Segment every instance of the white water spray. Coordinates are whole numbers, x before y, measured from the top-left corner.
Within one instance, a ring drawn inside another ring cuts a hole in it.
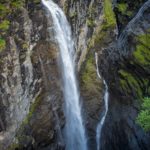
[[[105,86],[104,102],[105,104],[105,110],[104,114],[101,119],[97,127],[96,134],[97,149],[98,150],[100,150],[100,141],[102,128],[104,124],[108,110],[108,102],[109,98],[108,87],[105,80],[103,80],[103,82]],[[101,78],[98,67],[98,56],[96,52],[95,55],[96,64],[97,74],[98,76],[101,80]]]
[[[60,51],[62,66],[63,85],[64,89],[63,94],[64,92],[65,104],[66,125],[65,128],[67,129],[65,130],[66,136],[65,141],[66,139],[66,150],[87,150],[85,132],[84,128],[81,114],[81,110],[79,100],[79,95],[76,81],[72,54],[74,53],[74,45],[71,36],[71,30],[66,18],[62,10],[51,0],[42,0],[43,5],[48,9],[48,14],[49,12],[52,17],[54,26],[55,36],[56,40],[57,40]]]
[[[101,79],[101,76],[99,72],[98,65],[98,55],[99,54],[95,53],[96,66],[96,69],[98,77]]]

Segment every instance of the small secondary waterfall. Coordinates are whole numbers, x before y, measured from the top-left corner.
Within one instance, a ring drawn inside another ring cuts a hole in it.
[[[66,123],[65,130],[66,138],[65,136],[66,146],[66,150],[87,150],[86,142],[85,131],[83,124],[81,113],[81,110],[79,100],[79,94],[78,92],[76,80],[72,53],[74,53],[74,46],[71,35],[71,30],[68,22],[62,10],[51,0],[42,0],[43,5],[48,9],[48,14],[49,12],[52,17],[54,26],[55,36],[56,40],[57,40],[60,51],[62,66],[63,85],[64,91],[63,90],[65,101],[65,107]]]
[[[98,124],[96,132],[96,138],[97,146],[97,150],[100,150],[100,141],[102,128],[104,124],[105,120],[108,110],[108,102],[109,98],[108,87],[105,80],[103,80],[103,82],[105,86],[104,102],[105,104],[105,110],[104,114],[101,119],[99,123]],[[98,76],[101,80],[101,78],[98,67],[98,56],[96,52],[95,55],[96,64],[97,74]]]

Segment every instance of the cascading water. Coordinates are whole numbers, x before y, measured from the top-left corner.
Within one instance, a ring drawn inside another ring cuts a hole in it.
[[[82,120],[81,114],[81,110],[79,102],[79,95],[75,76],[75,72],[73,62],[73,58],[72,54],[74,51],[74,47],[73,42],[71,36],[71,30],[66,18],[62,10],[51,0],[42,0],[43,5],[48,9],[48,14],[49,12],[52,17],[54,26],[56,40],[57,40],[60,51],[62,66],[63,85],[64,89],[65,106],[66,124],[65,128],[66,138],[65,137],[66,143],[66,150],[87,150],[85,132]]]
[[[105,110],[104,114],[101,119],[97,127],[96,134],[97,149],[98,150],[100,150],[100,145],[101,131],[105,121],[108,110],[108,100],[109,98],[108,87],[105,80],[103,80],[103,82],[105,86],[104,102],[105,104]],[[98,67],[98,56],[96,52],[95,54],[96,66],[97,70],[97,74],[100,79],[101,79],[101,78]]]
[[[96,65],[96,69],[98,77],[101,79],[101,76],[99,72],[98,65],[98,55],[99,54],[95,53],[95,57]]]

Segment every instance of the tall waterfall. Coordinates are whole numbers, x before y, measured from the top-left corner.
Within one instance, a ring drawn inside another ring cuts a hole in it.
[[[66,18],[62,10],[51,0],[42,0],[43,5],[48,9],[48,14],[49,12],[52,17],[54,26],[55,34],[56,41],[57,40],[60,51],[62,65],[62,69],[63,85],[64,90],[63,92],[65,100],[65,107],[66,123],[65,130],[66,138],[65,136],[66,146],[66,150],[87,150],[85,132],[84,128],[81,114],[81,110],[79,100],[79,94],[78,92],[76,80],[72,54],[74,51],[74,46],[71,35],[71,30]]]
[[[96,132],[96,138],[97,146],[97,150],[100,150],[100,141],[102,128],[104,124],[105,120],[108,110],[108,103],[109,97],[108,88],[107,84],[105,80],[103,80],[103,82],[105,86],[104,102],[105,104],[105,110],[104,114],[101,119],[99,123],[98,124]],[[98,56],[96,52],[95,55],[96,64],[97,74],[98,76],[101,80],[101,78],[98,67]]]

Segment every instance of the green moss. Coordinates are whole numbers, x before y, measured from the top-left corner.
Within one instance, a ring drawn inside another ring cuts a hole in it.
[[[95,25],[95,23],[93,19],[87,19],[87,26],[90,27],[94,27]]]
[[[26,126],[29,122],[31,118],[37,107],[37,105],[38,107],[40,102],[41,102],[42,97],[40,94],[35,100],[33,104],[31,104],[28,115],[27,116],[24,120],[22,124],[22,126],[23,128],[25,124]]]
[[[123,91],[127,91],[128,94],[130,92],[130,90],[126,81],[126,80],[121,79],[120,81],[121,89],[122,87]]]
[[[110,31],[111,31],[115,28],[116,22],[115,16],[113,11],[112,9],[112,5],[111,0],[105,0],[104,3],[104,12],[103,21],[101,25],[96,29],[95,33],[89,42],[88,47],[89,45],[89,49],[94,47],[94,49],[96,49],[102,46],[103,45],[107,44],[107,40],[110,39],[111,35],[110,36]],[[93,26],[93,22],[89,21],[89,25],[92,26]]]
[[[10,11],[6,5],[2,4],[0,4],[0,18],[4,18]]]
[[[137,38],[137,42],[136,49],[133,53],[134,58],[138,64],[142,65],[144,67],[148,67],[150,63],[150,43],[149,45],[150,41],[150,35],[148,32],[147,34],[139,35]]]
[[[10,22],[7,20],[3,20],[0,24],[0,30],[5,31],[7,31],[9,28]]]
[[[1,52],[5,49],[6,45],[6,43],[4,39],[0,38],[0,52]]]
[[[3,12],[5,12],[6,6],[2,4],[0,4],[0,10],[1,14]]]
[[[137,97],[141,98],[143,96],[141,87],[140,86],[136,78],[130,73],[124,70],[119,70],[119,74],[121,75],[120,84],[120,85],[124,92],[129,93],[127,94],[132,94],[133,90],[134,90],[137,96]]]
[[[104,0],[104,16],[106,23],[107,21],[106,25],[109,26],[115,26],[116,25],[116,21],[114,13],[112,7],[112,0]]]
[[[112,40],[109,38],[111,37],[110,33],[111,29],[112,31],[114,27],[112,26],[108,26],[107,22],[103,22],[96,30],[95,34],[93,35],[88,44],[88,48],[91,49],[98,49],[102,46],[108,45],[107,44],[108,39]]]
[[[82,75],[82,78],[83,86],[85,89],[87,91],[91,93],[97,91],[97,88],[96,84],[98,83],[97,78],[95,63],[94,56],[92,55],[90,55],[87,59],[85,66],[84,71]]]
[[[17,9],[18,9],[24,6],[24,0],[20,1],[21,0],[12,0],[11,5],[12,8]]]
[[[117,5],[118,10],[123,14],[125,14],[127,11],[128,5],[125,3],[121,3]]]

